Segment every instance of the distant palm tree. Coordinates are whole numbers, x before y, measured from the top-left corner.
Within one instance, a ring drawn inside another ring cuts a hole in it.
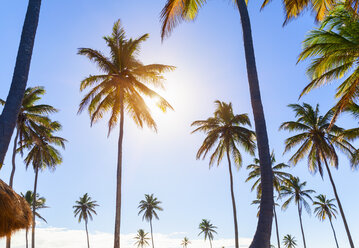
[[[331,120],[334,114],[333,110],[329,110],[324,116],[320,115],[318,104],[314,109],[310,104],[303,103],[303,105],[295,104],[288,105],[295,113],[297,120],[285,122],[279,127],[282,129],[297,133],[297,134],[286,139],[285,143],[286,145],[285,152],[292,150],[295,146],[299,146],[299,148],[290,159],[290,162],[295,165],[301,160],[306,157],[308,162],[309,170],[313,173],[319,172],[323,178],[323,164],[324,164],[330,180],[344,224],[350,245],[354,248],[354,244],[352,240],[349,228],[339,196],[329,167],[329,163],[337,169],[339,164],[338,160],[337,149],[341,151],[351,159],[357,150],[351,145],[348,139],[344,134],[344,129],[334,124],[328,129]]]
[[[288,198],[283,204],[281,209],[286,210],[289,204],[294,201],[295,204],[297,205],[300,224],[302,235],[303,240],[304,248],[306,248],[306,245],[304,231],[302,221],[302,213],[303,205],[305,209],[310,215],[310,206],[306,200],[307,199],[311,201],[312,201],[310,194],[315,193],[315,191],[313,190],[304,189],[306,185],[306,182],[300,182],[300,179],[297,177],[293,177],[293,176],[289,179],[285,179],[283,187],[282,185],[281,195],[284,197],[288,197]]]
[[[202,234],[203,232],[204,236],[204,240],[208,239],[210,243],[210,247],[212,248],[212,241],[214,237],[213,235],[214,233],[216,234],[218,233],[214,230],[218,228],[217,227],[213,225],[210,221],[206,219],[202,219],[202,221],[199,225],[199,229],[202,231],[198,234],[198,236]]]
[[[321,195],[316,196],[317,201],[313,201],[313,205],[317,207],[314,210],[314,212],[318,218],[322,221],[324,221],[327,217],[329,220],[330,224],[333,231],[334,236],[337,248],[339,248],[339,247],[334,227],[333,228],[332,219],[333,217],[336,218],[337,211],[334,203],[335,199],[327,199],[325,195],[319,194]]]
[[[35,208],[35,216],[40,219],[47,223],[46,219],[41,216],[38,212],[38,210],[45,208],[48,208],[48,206],[46,206],[46,200],[44,197],[40,197],[38,193],[37,193],[36,197]],[[28,190],[25,194],[25,196],[22,192],[21,195],[26,201],[30,206],[33,206],[34,200],[34,195],[32,191],[30,190]],[[28,229],[26,229],[26,244],[26,248],[28,248]]]
[[[146,232],[142,229],[139,229],[135,238],[134,239],[136,240],[135,245],[137,245],[138,248],[142,248],[146,246],[149,246],[149,244],[147,240],[151,239],[147,237],[148,233],[144,233]]]
[[[285,248],[293,248],[297,247],[297,244],[294,236],[292,236],[289,234],[288,233],[285,237],[284,235],[283,242],[285,246]]]
[[[187,246],[191,243],[187,237],[184,237],[184,238],[181,243],[181,245],[183,248],[187,248]]]
[[[45,128],[45,127],[39,129],[37,132],[31,131],[29,135],[25,138],[24,143],[18,150],[22,150],[27,149],[28,153],[25,159],[26,169],[31,164],[33,168],[35,173],[34,190],[33,213],[35,213],[36,208],[35,204],[36,200],[37,190],[38,174],[40,170],[50,169],[51,170],[55,170],[56,166],[62,162],[62,158],[60,153],[54,146],[54,145],[63,147],[64,149],[66,140],[63,138],[52,135],[57,131],[61,130],[61,125],[57,122],[51,122],[50,126]],[[35,214],[33,214],[32,233],[32,248],[35,248]]]
[[[205,132],[206,136],[202,144],[197,153],[197,159],[203,158],[204,159],[210,150],[214,148],[214,151],[210,158],[209,164],[210,168],[215,163],[219,165],[223,157],[226,156],[227,158],[230,180],[230,190],[231,194],[235,236],[235,247],[239,248],[238,228],[237,221],[237,216],[233,185],[233,177],[232,172],[231,157],[237,169],[239,169],[242,164],[242,156],[238,148],[239,145],[246,151],[253,155],[256,147],[255,144],[255,133],[244,126],[250,126],[250,121],[247,114],[241,114],[237,115],[233,114],[232,103],[227,104],[218,100],[215,101],[216,107],[213,118],[212,116],[206,120],[193,121],[192,126],[198,126],[192,133],[199,131]]]
[[[122,171],[122,148],[124,128],[124,116],[126,111],[139,127],[146,125],[156,131],[156,124],[151,115],[151,111],[144,100],[144,97],[155,99],[158,107],[165,112],[167,108],[173,109],[166,100],[150,88],[149,86],[164,88],[164,80],[163,73],[174,69],[173,66],[158,64],[143,65],[138,58],[141,44],[148,39],[149,35],[146,34],[136,39],[127,39],[125,32],[119,20],[114,24],[112,35],[104,37],[105,42],[110,49],[110,57],[106,57],[100,51],[89,48],[80,48],[78,54],[86,56],[89,60],[93,61],[102,72],[101,74],[89,76],[81,82],[80,91],[90,90],[81,101],[79,108],[80,113],[87,107],[91,120],[91,125],[101,119],[102,119],[105,113],[110,112],[110,117],[108,123],[108,134],[119,124],[118,152],[117,163],[116,207],[114,241],[114,248],[120,248],[121,199]]]
[[[73,206],[74,210],[74,217],[78,216],[78,220],[79,224],[83,219],[85,223],[85,227],[87,238],[87,242],[88,248],[90,248],[89,238],[88,231],[88,219],[92,220],[93,219],[92,214],[97,214],[95,210],[95,207],[99,206],[96,202],[98,201],[93,201],[88,195],[88,193],[85,193],[80,199],[76,201],[76,205]]]
[[[142,220],[147,220],[150,224],[151,236],[152,244],[152,248],[154,248],[153,230],[152,225],[152,220],[154,216],[157,220],[159,219],[158,215],[156,211],[163,211],[163,208],[158,205],[162,203],[152,194],[150,196],[149,194],[145,194],[145,200],[141,200],[138,207],[140,210],[138,214],[139,216],[142,212],[143,213]]]

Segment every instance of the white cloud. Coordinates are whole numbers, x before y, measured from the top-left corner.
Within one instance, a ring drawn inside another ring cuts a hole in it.
[[[86,233],[82,230],[74,230],[62,228],[36,228],[36,248],[87,248],[86,239]],[[155,233],[154,236],[155,244],[156,248],[179,248],[182,238],[187,233],[179,232],[167,234]],[[90,233],[90,244],[92,248],[104,248],[113,246],[113,233],[96,232],[94,233]],[[21,248],[25,247],[25,231],[21,231],[13,235],[12,240],[12,248]],[[134,242],[133,237],[136,235],[133,233],[121,235],[121,247],[126,248],[134,248]],[[234,239],[220,239],[213,241],[213,248],[219,248],[223,246],[227,248],[233,248]],[[206,244],[203,239],[197,239],[195,240],[191,240],[191,244],[188,248],[206,248],[210,246],[207,240]],[[245,238],[240,238],[240,248],[248,248],[251,239]],[[0,247],[5,247],[5,239],[0,239]],[[29,232],[29,243],[31,239],[31,229]]]

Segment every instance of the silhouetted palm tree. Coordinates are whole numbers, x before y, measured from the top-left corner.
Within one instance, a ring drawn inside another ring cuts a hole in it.
[[[334,203],[335,199],[327,199],[325,195],[319,194],[321,195],[316,196],[317,201],[314,201],[313,204],[316,208],[315,207],[314,212],[318,218],[322,221],[323,221],[327,218],[329,219],[331,227],[333,231],[334,236],[337,248],[339,248],[339,247],[334,227],[333,228],[332,219],[333,217],[336,218],[337,211]]]
[[[137,245],[138,248],[142,248],[146,246],[149,246],[149,244],[147,240],[151,239],[147,237],[148,233],[144,233],[146,232],[142,229],[139,229],[135,238],[134,239],[136,240],[135,245]]]
[[[142,212],[143,213],[142,220],[147,220],[150,224],[151,236],[152,244],[152,248],[154,248],[153,230],[152,225],[152,220],[154,216],[157,220],[159,219],[158,215],[156,211],[163,211],[163,208],[158,205],[162,203],[152,194],[150,196],[149,194],[145,194],[145,200],[141,200],[138,207],[140,210],[138,214],[139,216]]]
[[[184,237],[184,238],[181,243],[181,245],[183,248],[187,248],[190,243],[191,243],[187,237]]]
[[[204,240],[206,241],[207,237],[210,243],[210,247],[212,248],[212,241],[214,237],[213,233],[217,234],[218,233],[214,230],[218,228],[217,227],[213,225],[210,221],[206,219],[202,219],[202,221],[199,225],[199,228],[201,231],[198,235],[204,234]]]
[[[312,201],[310,194],[315,193],[315,191],[313,190],[304,189],[306,185],[306,182],[300,182],[300,179],[297,177],[293,177],[293,176],[289,179],[284,180],[284,184],[281,189],[281,195],[284,197],[288,197],[288,198],[283,204],[281,209],[286,210],[289,204],[294,201],[294,202],[297,206],[301,229],[304,247],[305,248],[306,248],[306,245],[304,231],[302,221],[302,213],[303,205],[305,209],[310,215],[310,206],[306,200],[307,199],[311,201]]]
[[[74,210],[74,217],[78,217],[78,221],[80,224],[81,220],[84,220],[87,239],[87,242],[88,248],[90,248],[90,245],[88,231],[88,219],[93,220],[92,214],[97,214],[95,210],[95,207],[99,206],[96,202],[98,201],[93,201],[88,195],[88,193],[85,193],[80,199],[76,201],[76,205],[73,206]]]
[[[164,98],[148,87],[149,86],[164,88],[164,81],[163,73],[175,69],[171,66],[158,64],[143,65],[138,59],[138,56],[142,42],[146,41],[149,36],[147,33],[136,39],[127,39],[119,19],[114,25],[112,35],[104,37],[105,42],[110,49],[110,57],[106,57],[100,51],[89,48],[80,48],[78,54],[85,56],[95,63],[103,73],[98,75],[90,75],[81,82],[80,91],[87,89],[91,90],[85,96],[80,103],[79,112],[83,111],[87,107],[91,120],[91,125],[97,121],[103,118],[105,113],[110,112],[110,118],[108,122],[109,129],[108,134],[119,122],[118,154],[117,161],[116,209],[115,219],[114,248],[120,248],[121,199],[122,171],[122,148],[124,128],[124,117],[126,110],[129,115],[139,127],[146,125],[156,131],[156,124],[151,115],[150,110],[146,104],[143,97],[149,97],[157,100],[157,106],[164,111],[168,108],[173,109],[170,105]]]
[[[293,248],[297,247],[297,244],[294,236],[292,236],[289,234],[288,233],[285,237],[284,235],[283,242],[285,246],[285,248]]]
[[[227,157],[230,180],[230,189],[232,201],[235,237],[235,247],[239,248],[238,228],[236,206],[233,187],[233,178],[231,161],[231,157],[237,169],[239,169],[242,164],[242,156],[237,146],[241,146],[246,151],[253,155],[255,150],[255,133],[244,126],[250,126],[250,121],[247,114],[236,115],[233,113],[232,104],[228,104],[217,100],[215,101],[216,109],[214,113],[214,117],[211,117],[206,120],[193,121],[192,126],[198,126],[192,133],[199,131],[205,132],[206,137],[197,153],[197,159],[203,158],[213,149],[214,151],[210,158],[210,168],[215,163],[219,165],[224,155]]]
[[[323,178],[323,162],[327,171],[344,224],[350,245],[353,248],[354,246],[341,202],[329,167],[329,163],[336,168],[338,168],[338,158],[336,150],[337,148],[351,159],[356,150],[350,143],[347,138],[343,133],[344,129],[334,124],[328,129],[331,120],[334,114],[333,110],[330,110],[322,117],[319,112],[319,105],[316,106],[314,110],[310,104],[303,103],[303,105],[293,104],[289,105],[295,113],[297,120],[285,122],[281,125],[280,129],[297,132],[297,134],[285,140],[285,145],[286,143],[285,152],[291,151],[294,147],[299,146],[299,148],[290,159],[290,162],[295,165],[301,160],[306,157],[308,162],[309,170],[313,173],[319,172]]]

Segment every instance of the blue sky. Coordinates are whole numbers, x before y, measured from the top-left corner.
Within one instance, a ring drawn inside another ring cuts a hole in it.
[[[96,74],[97,68],[86,59],[76,54],[79,47],[91,47],[107,52],[102,36],[110,34],[113,23],[120,18],[129,37],[136,37],[148,32],[151,38],[143,44],[140,59],[145,63],[161,63],[177,66],[176,71],[166,74],[167,90],[163,94],[173,106],[175,111],[164,114],[154,111],[158,126],[158,134],[146,129],[138,129],[129,119],[125,119],[122,234],[130,234],[141,228],[150,229],[137,214],[137,205],[145,193],[154,193],[163,203],[164,211],[160,213],[160,220],[154,223],[155,232],[164,235],[178,233],[179,238],[185,235],[192,239],[197,239],[198,225],[202,218],[209,218],[218,228],[218,239],[231,239],[234,235],[227,168],[225,162],[218,168],[208,169],[208,160],[197,161],[194,156],[204,137],[200,134],[190,135],[192,121],[209,117],[213,112],[214,100],[231,101],[237,113],[248,113],[252,118],[246,74],[240,21],[238,12],[229,1],[210,1],[201,11],[195,23],[185,23],[176,28],[171,36],[161,44],[159,15],[165,0],[152,1],[78,0],[74,1],[43,1],[28,85],[32,86],[43,85],[48,92],[42,101],[61,110],[52,117],[63,124],[61,135],[69,141],[63,154],[64,162],[53,172],[43,171],[39,177],[38,192],[45,197],[50,208],[41,212],[48,221],[48,225],[43,224],[42,228],[53,227],[79,231],[84,227],[73,218],[72,206],[79,196],[87,192],[99,202],[98,214],[89,227],[91,232],[112,233],[114,225],[115,179],[118,129],[114,130],[108,139],[106,118],[91,128],[87,113],[76,115],[81,95],[79,88],[80,81],[89,74]],[[261,2],[250,1],[249,5],[259,77],[271,148],[275,149],[278,162],[287,162],[289,155],[282,156],[284,140],[289,134],[278,130],[280,123],[294,118],[293,114],[286,106],[297,101],[299,93],[308,82],[305,70],[307,63],[296,64],[304,36],[315,24],[309,12],[282,28],[283,12],[280,1],[273,1],[264,11],[259,11]],[[0,49],[0,98],[6,98],[12,75],[27,1],[5,1],[0,19],[0,29],[3,37]],[[353,198],[352,189],[358,187],[358,172],[351,170],[347,159],[340,156],[340,170],[333,173],[355,243],[359,243],[359,227],[356,222],[359,217],[355,207],[359,202],[358,198]],[[250,192],[250,184],[244,182],[248,174],[244,167],[235,174],[235,193],[238,209],[239,235],[244,238],[252,238],[256,225],[256,207],[249,205],[256,195]],[[322,223],[304,213],[303,218],[308,247],[335,247],[329,223]],[[330,197],[334,197],[326,174],[323,182],[319,175],[310,175],[304,161],[289,171],[307,181],[309,187]],[[292,233],[302,245],[296,208],[292,206],[287,211],[278,213],[281,236]],[[334,104],[334,85],[311,92],[301,100],[313,104],[319,103],[323,112]],[[23,192],[33,187],[34,174],[31,170],[25,171],[21,157],[18,156],[14,187],[16,191]],[[334,222],[340,246],[344,247],[348,245],[342,222],[340,218]],[[10,172],[10,151],[0,172],[0,178],[7,182]],[[348,128],[358,125],[356,121],[344,116],[339,122]],[[245,155],[244,166],[252,162],[252,157]]]

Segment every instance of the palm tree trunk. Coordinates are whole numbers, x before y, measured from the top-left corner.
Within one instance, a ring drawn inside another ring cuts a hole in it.
[[[13,131],[16,125],[16,121],[20,110],[28,78],[32,54],[39,18],[41,4],[41,0],[29,0],[28,6],[22,32],[14,71],[10,89],[6,101],[4,108],[0,117],[0,165],[2,165],[10,142]]]
[[[35,178],[33,194],[32,212],[33,214],[32,219],[33,217],[32,224],[32,243],[31,247],[34,248],[35,248],[35,228],[36,222],[35,224],[36,202],[37,187],[38,173],[39,169],[40,168],[36,167],[35,172]]]
[[[234,194],[233,185],[233,178],[231,166],[231,163],[228,148],[227,150],[227,155],[229,171],[230,179],[230,186],[232,202],[233,214],[234,222],[235,240],[235,248],[239,248],[238,230],[237,217],[236,206]]]
[[[331,218],[329,218],[330,224],[333,231],[334,236],[337,248],[339,248],[339,247],[336,235],[335,230],[333,226]]]
[[[118,151],[117,172],[117,178],[116,197],[116,206],[115,223],[114,244],[114,248],[120,248],[120,234],[121,212],[121,197],[122,175],[122,150],[124,122],[124,111],[123,92],[121,96],[120,95],[121,100],[121,104],[120,109],[121,107],[120,120],[120,127],[118,143]]]
[[[273,198],[273,178],[268,141],[265,118],[262,104],[259,85],[254,52],[250,20],[245,0],[236,0],[240,14],[242,27],[248,80],[252,107],[254,119],[258,150],[261,172],[262,194],[260,205],[260,214],[258,220],[257,228],[252,242],[249,248],[258,248],[269,247],[270,245],[271,230],[273,217],[273,207],[274,203]]]
[[[88,248],[90,248],[89,237],[87,224],[87,220],[85,220],[85,226],[87,238],[87,242]]]
[[[26,228],[26,248],[28,248],[28,228]]]
[[[154,243],[153,232],[152,223],[152,219],[150,219],[150,224],[151,236],[152,244],[152,248],[154,248]]]
[[[299,203],[297,204],[298,208],[298,212],[300,223],[301,230],[303,241],[304,248],[306,248],[306,244],[304,232],[302,223],[301,210],[299,206]]]
[[[344,223],[345,228],[348,238],[350,245],[351,248],[354,248],[354,245],[350,232],[346,219],[343,208],[340,201],[336,188],[334,181],[331,174],[330,169],[327,162],[326,158],[324,156],[324,160],[329,177],[331,184],[332,185],[336,200],[338,204],[339,209]]]
[[[211,248],[212,248],[212,243],[210,238],[209,237],[210,247]]]
[[[273,208],[275,221],[276,229],[276,234],[277,238],[278,248],[280,248],[280,244],[279,231],[277,217],[276,212],[276,208],[274,204]]]

